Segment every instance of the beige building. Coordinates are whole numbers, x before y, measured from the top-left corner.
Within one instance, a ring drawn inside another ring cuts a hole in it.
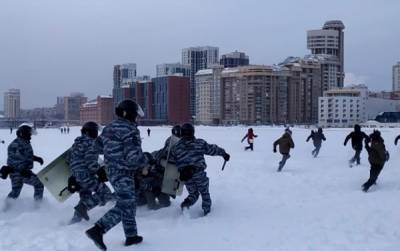
[[[223,124],[247,123],[254,124],[279,123],[285,123],[287,119],[287,85],[289,76],[289,72],[285,71],[281,71],[278,67],[258,65],[251,65],[224,69],[221,74],[221,86],[222,90],[221,101],[222,106],[221,117]]]
[[[6,118],[15,119],[20,117],[20,90],[18,89],[10,89],[10,90],[4,93],[4,114]]]
[[[203,124],[220,124],[221,114],[221,73],[224,66],[216,65],[211,67],[208,69],[200,70],[195,74],[196,96],[196,113],[195,122]]]
[[[318,119],[318,99],[322,94],[322,87],[321,83],[322,79],[321,72],[321,65],[317,59],[311,58],[289,58],[281,65],[283,70],[289,71],[290,77],[288,81],[288,122],[297,124],[310,123],[317,123]]]
[[[70,123],[75,123],[79,124],[80,122],[80,110],[83,104],[87,103],[87,97],[84,97],[84,94],[80,93],[73,93],[69,96],[64,97],[64,120]]]

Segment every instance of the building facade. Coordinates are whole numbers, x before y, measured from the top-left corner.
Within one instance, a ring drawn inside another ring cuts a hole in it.
[[[181,76],[190,77],[190,66],[188,65],[184,65],[180,63],[170,63],[166,64],[160,64],[156,65],[156,75],[157,77],[168,76]]]
[[[90,101],[82,105],[80,109],[80,119],[82,124],[89,121],[93,121],[101,125],[105,125],[111,122],[113,118],[113,112],[114,114],[113,105],[113,98],[110,96],[99,96],[94,100]]]
[[[80,109],[83,104],[87,103],[87,97],[83,96],[85,95],[81,93],[73,93],[69,96],[64,97],[64,120],[69,123],[75,124],[79,124],[80,122]]]
[[[325,83],[324,90],[327,90],[335,88],[340,88],[344,86],[344,33],[343,31],[345,27],[341,21],[337,20],[327,21],[324,25],[322,29],[318,30],[311,30],[307,32],[307,48],[311,50],[311,55],[317,55],[325,57],[325,62],[321,62],[322,66],[323,74],[328,76],[326,77],[334,82]]]
[[[287,117],[287,89],[287,85],[289,76],[287,72],[275,68],[271,66],[254,65],[231,68],[224,69],[221,74],[221,105],[222,103],[221,118],[223,124],[236,124],[240,123],[247,124],[263,124],[286,123]]]
[[[182,64],[186,66],[190,67],[190,108],[191,116],[195,116],[196,113],[195,108],[196,89],[195,82],[195,74],[200,70],[209,68],[212,65],[219,64],[219,47],[204,46],[199,47],[194,47],[186,48],[182,49]]]
[[[217,65],[215,66],[211,66],[211,68],[198,71],[195,76],[196,90],[196,112],[195,121],[200,124],[215,125],[220,123],[221,117],[221,73],[224,68],[222,65]]]
[[[164,123],[173,124],[178,124],[187,122],[191,121],[189,106],[190,96],[190,80],[188,77],[178,76],[166,76],[162,77],[157,77],[152,79],[153,85],[154,97],[154,110],[153,119],[160,122]]]
[[[126,63],[128,64],[114,65],[113,74],[113,95],[114,109],[123,99],[123,90],[120,89],[124,87],[128,86],[135,82],[137,78],[137,74],[136,65],[135,63]]]
[[[14,119],[16,119],[20,117],[21,108],[20,107],[20,90],[18,89],[9,89],[8,91],[4,93],[4,114],[5,118]]]
[[[321,79],[321,65],[318,60],[311,58],[288,58],[285,62],[280,65],[282,67],[281,71],[288,71],[289,76],[287,85],[288,87],[288,116],[287,120],[289,123],[302,124],[316,124],[318,121],[318,98],[322,96]]]
[[[399,92],[400,90],[400,62],[397,63],[397,64],[393,66],[392,71],[392,91],[395,92]]]
[[[319,98],[319,126],[324,127],[352,127],[356,124],[367,122],[367,111],[368,91],[367,87],[360,85],[343,88],[330,90],[324,92],[324,96]]]
[[[220,61],[220,65],[223,65],[225,69],[226,68],[230,68],[234,67],[243,66],[249,65],[249,58],[245,53],[236,51],[234,52],[222,55]]]

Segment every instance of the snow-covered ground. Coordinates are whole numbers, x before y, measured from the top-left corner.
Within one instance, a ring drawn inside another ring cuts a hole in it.
[[[268,250],[351,251],[384,250],[391,251],[400,249],[400,151],[392,142],[400,129],[381,129],[392,158],[384,168],[376,186],[372,187],[368,193],[363,193],[360,188],[369,176],[369,167],[366,152],[362,151],[362,164],[350,169],[347,164],[353,153],[350,144],[345,148],[342,141],[350,129],[328,129],[324,131],[327,139],[323,144],[319,157],[315,159],[311,157],[312,143],[305,142],[310,130],[293,128],[293,135],[296,146],[282,172],[275,172],[281,156],[272,152],[272,142],[283,133],[283,128],[253,127],[257,135],[254,152],[243,151],[245,144],[240,142],[247,129],[243,127],[197,127],[196,132],[197,136],[219,145],[231,154],[231,160],[222,173],[221,168],[223,161],[221,157],[207,157],[210,190],[213,201],[212,213],[206,217],[199,217],[201,210],[199,201],[187,214],[180,213],[179,204],[185,197],[178,197],[169,208],[151,212],[145,208],[138,208],[137,217],[139,233],[144,236],[144,242],[137,247],[123,247],[124,236],[121,224],[104,236],[109,250],[189,250],[194,251],[215,250],[238,251]],[[86,250],[98,250],[83,233],[110,207],[100,207],[90,211],[91,221],[68,226],[64,226],[73,214],[73,207],[77,202],[77,195],[61,205],[46,191],[44,205],[39,209],[34,208],[31,187],[25,186],[14,210],[4,213],[0,211],[0,250]],[[47,164],[72,144],[73,140],[79,133],[79,128],[72,128],[70,135],[61,134],[57,129],[38,129],[38,135],[32,137],[32,144],[36,155],[42,156]],[[170,132],[170,127],[152,127],[151,137],[147,137],[146,128],[142,127],[143,149],[148,152],[160,148]],[[0,130],[0,138],[5,140],[6,144],[0,144],[0,164],[5,164],[7,144],[15,137],[6,130]],[[0,208],[10,189],[10,180],[0,180]],[[35,163],[35,172],[43,168]]]

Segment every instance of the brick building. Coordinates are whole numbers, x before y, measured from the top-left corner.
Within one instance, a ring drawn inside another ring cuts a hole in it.
[[[181,76],[166,76],[162,77],[158,77],[151,79],[154,84],[153,88],[154,98],[154,114],[153,119],[162,122],[172,124],[182,123],[187,122],[191,120],[190,111],[190,84],[190,78]]]
[[[113,108],[113,98],[110,96],[99,96],[94,100],[90,101],[82,105],[80,109],[80,119],[81,123],[83,123],[89,121],[93,121],[99,124],[103,125],[107,124],[111,122],[113,118],[114,109]]]

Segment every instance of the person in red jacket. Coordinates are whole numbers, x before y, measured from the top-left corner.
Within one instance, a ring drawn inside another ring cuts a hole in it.
[[[251,149],[252,152],[254,150],[253,146],[254,142],[254,138],[258,137],[259,136],[255,135],[252,128],[249,128],[247,133],[243,138],[241,141],[242,143],[247,137],[247,141],[249,145],[250,146],[246,146],[245,149],[246,150]]]

